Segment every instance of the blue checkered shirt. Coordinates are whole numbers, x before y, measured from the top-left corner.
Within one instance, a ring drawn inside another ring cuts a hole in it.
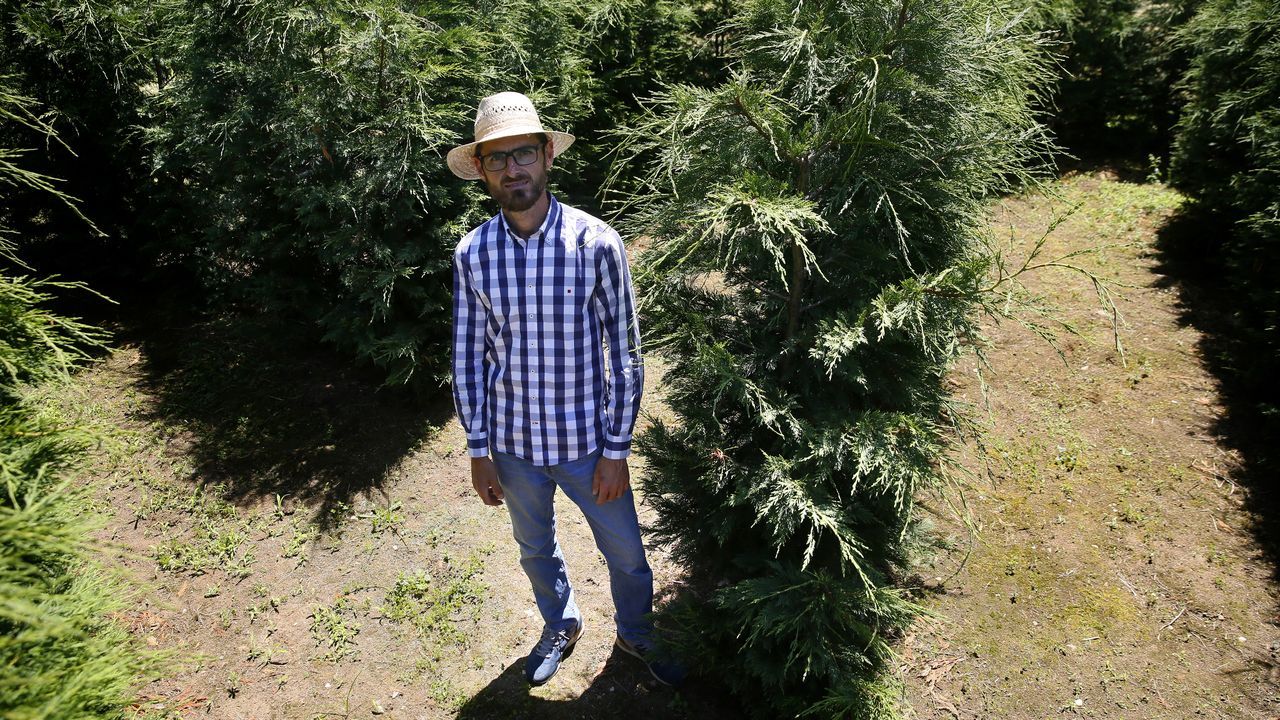
[[[486,456],[490,449],[522,457],[538,465],[554,465],[578,459],[602,446],[604,458],[627,458],[644,380],[639,334],[630,275],[621,238],[608,224],[551,197],[548,214],[540,228],[526,241],[509,228],[501,213],[467,234],[458,244],[454,258],[453,391],[458,417],[467,435],[470,456]]]

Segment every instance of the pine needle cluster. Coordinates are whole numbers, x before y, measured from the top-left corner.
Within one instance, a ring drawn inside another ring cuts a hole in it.
[[[1032,182],[1049,148],[1031,107],[1048,76],[1037,39],[997,5],[966,0],[931,3],[848,0],[817,2],[753,1],[731,24],[736,60],[729,80],[712,88],[670,85],[624,133],[617,168],[645,167],[641,184],[621,189],[630,233],[653,238],[637,269],[649,343],[669,357],[671,422],[658,419],[637,441],[649,464],[644,494],[659,512],[655,532],[690,570],[695,591],[667,613],[677,644],[726,684],[760,717],[897,717],[891,643],[921,611],[901,588],[921,523],[916,497],[947,482],[944,456],[957,413],[944,388],[943,375],[956,356],[980,342],[974,312],[991,304],[993,261],[985,236],[985,205],[990,195]]]
[[[31,270],[17,255],[22,237],[0,224],[0,668],[0,716],[8,718],[65,718],[102,717],[119,712],[131,699],[138,673],[149,665],[134,641],[112,616],[127,596],[118,582],[90,561],[90,522],[83,510],[87,499],[68,482],[78,458],[91,438],[58,422],[26,397],[27,384],[62,380],[105,339],[100,331],[47,309],[54,291],[83,290],[82,285],[29,277]],[[54,179],[23,167],[24,152],[0,147],[0,187],[36,188],[75,209],[73,201],[58,190]],[[33,113],[33,102],[0,84],[0,123],[19,123],[51,133],[52,129]]]

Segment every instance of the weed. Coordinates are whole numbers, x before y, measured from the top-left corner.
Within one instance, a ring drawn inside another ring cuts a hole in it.
[[[154,553],[158,568],[168,572],[184,572],[194,575],[204,574],[211,568],[221,567],[231,577],[247,577],[251,572],[251,567],[255,559],[252,545],[247,545],[248,539],[245,533],[237,528],[227,528],[211,521],[204,521],[197,531],[195,538],[190,541],[174,538],[164,541],[155,547]]]
[[[1124,522],[1140,526],[1145,525],[1147,521],[1147,517],[1140,509],[1129,503],[1126,503],[1121,510],[1120,517]]]
[[[332,606],[318,605],[311,615],[311,633],[317,643],[328,648],[323,658],[335,662],[352,653],[354,640],[360,629],[359,625],[344,618],[343,613],[349,610],[348,598],[342,595]]]
[[[1126,380],[1130,387],[1135,387],[1141,382],[1151,376],[1153,370],[1149,359],[1142,357],[1139,362],[1131,364]]]
[[[459,709],[465,704],[467,697],[464,693],[443,678],[438,678],[431,683],[428,689],[428,695],[436,704],[450,711],[455,711]]]
[[[467,637],[457,628],[458,615],[468,608],[472,608],[472,620],[488,588],[476,578],[482,568],[482,551],[471,555],[459,568],[451,569],[443,578],[435,579],[427,572],[401,573],[392,589],[388,592],[380,609],[383,616],[394,622],[409,621],[422,634],[446,643],[462,645]]]
[[[267,655],[269,649],[265,643],[267,637],[260,638],[249,632],[249,638],[247,658],[249,661],[257,660]]]
[[[1078,441],[1072,440],[1066,445],[1058,445],[1056,454],[1053,462],[1056,467],[1065,472],[1072,473],[1084,466],[1083,444]]]
[[[357,519],[367,519],[371,521],[371,533],[380,534],[388,530],[398,528],[403,522],[403,515],[399,512],[403,505],[399,500],[386,506],[379,506],[369,512],[358,515]]]
[[[349,517],[352,509],[350,504],[342,501],[335,501],[328,511],[329,519],[334,526],[338,526]]]
[[[253,624],[257,618],[263,615],[269,610],[279,613],[279,607],[283,601],[278,597],[272,596],[250,606],[246,611],[249,619],[249,623]]]
[[[309,544],[319,537],[319,529],[313,524],[295,520],[293,524],[293,530],[291,538],[285,545],[281,552],[281,557],[288,558],[297,557],[299,566],[305,563],[307,559],[305,550]]]

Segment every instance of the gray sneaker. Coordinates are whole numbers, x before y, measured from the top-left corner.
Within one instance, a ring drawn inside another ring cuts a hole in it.
[[[557,671],[562,661],[571,655],[574,646],[584,630],[584,621],[580,620],[572,629],[553,629],[549,627],[544,628],[541,638],[526,660],[525,673],[527,680],[534,685],[540,685],[548,681]]]
[[[683,683],[688,674],[687,669],[673,660],[659,657],[653,650],[650,644],[644,640],[633,642],[627,640],[619,635],[615,641],[615,646],[625,652],[641,660],[655,679],[666,685],[676,687]]]

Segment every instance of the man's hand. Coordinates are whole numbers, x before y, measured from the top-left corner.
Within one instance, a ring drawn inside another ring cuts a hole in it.
[[[499,483],[496,468],[491,457],[471,457],[471,476],[474,488],[484,503],[491,506],[497,506],[502,504],[504,495]]]
[[[629,469],[625,460],[615,460],[601,457],[598,461],[594,471],[592,491],[598,505],[610,502],[622,496],[629,488]]]

